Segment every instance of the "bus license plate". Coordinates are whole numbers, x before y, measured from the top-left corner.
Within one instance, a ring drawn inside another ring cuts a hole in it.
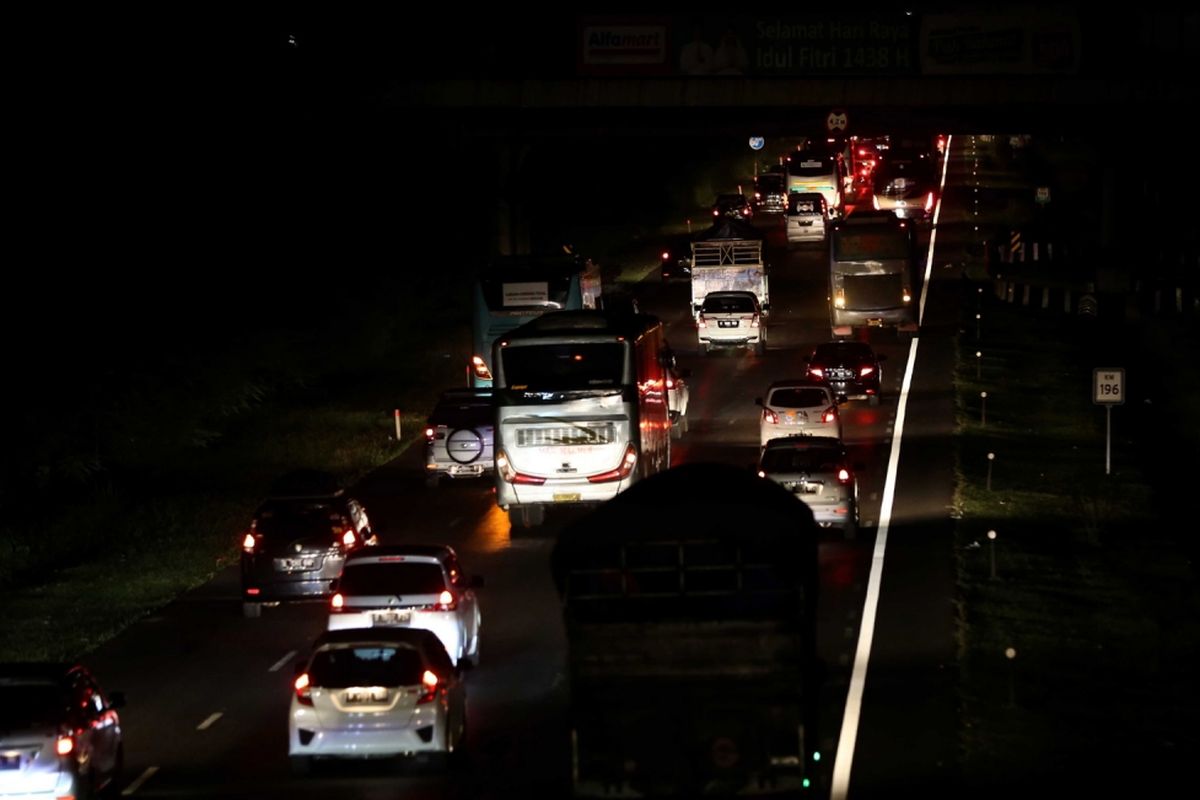
[[[581,499],[581,493],[557,493],[553,495],[553,501],[557,503],[579,502]]]

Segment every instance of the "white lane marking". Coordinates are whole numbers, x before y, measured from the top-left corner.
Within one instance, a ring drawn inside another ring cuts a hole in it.
[[[197,726],[197,730],[201,731],[206,730],[219,720],[223,716],[223,712],[215,712],[203,721]]]
[[[913,336],[898,402],[877,532],[860,630],[834,764],[830,795],[830,800],[844,800],[847,796],[860,718],[880,593],[887,539],[891,519],[906,410],[920,338]],[[923,317],[927,296],[941,201],[940,196],[935,211],[920,307],[919,325]],[[948,137],[942,174],[940,194],[944,189],[952,137]]]
[[[278,671],[293,658],[297,655],[297,650],[291,650],[271,666],[268,671],[273,673]]]
[[[943,163],[943,167],[939,190],[939,196],[935,207],[932,224],[926,265],[919,309],[918,326],[923,322],[934,255],[936,239],[947,173],[952,136],[948,136]]]
[[[142,774],[135,780],[131,783],[121,792],[122,796],[131,796],[135,793],[155,774],[159,771],[159,766],[150,766],[144,770]]]

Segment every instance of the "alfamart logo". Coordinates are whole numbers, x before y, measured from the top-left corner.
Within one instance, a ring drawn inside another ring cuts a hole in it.
[[[664,64],[666,59],[666,25],[592,25],[584,28],[584,64]]]

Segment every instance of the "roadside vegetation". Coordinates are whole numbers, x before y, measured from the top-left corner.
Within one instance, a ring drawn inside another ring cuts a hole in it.
[[[1139,346],[1150,328],[1118,325],[1107,336],[1096,321],[1064,319],[996,301],[988,288],[981,295],[970,289],[964,307],[956,380],[960,432],[957,541],[963,761],[971,791],[991,796],[1044,780],[1053,785],[1102,786],[1131,781],[1149,785],[1180,765],[1200,744],[1194,725],[1200,706],[1194,671],[1200,661],[1200,594],[1184,499],[1175,480],[1163,480],[1175,451],[1195,453],[1200,437],[1194,414],[1179,413],[1182,397],[1171,392],[1196,386],[1196,343],[1181,332],[1176,346],[1192,355],[1186,366],[1170,355],[1176,387],[1160,392],[1146,386],[1160,356],[1146,357]],[[1130,402],[1113,410],[1112,474],[1105,475],[1105,412],[1090,399],[1093,366],[1129,366]],[[984,299],[981,337],[975,340],[976,297]]]

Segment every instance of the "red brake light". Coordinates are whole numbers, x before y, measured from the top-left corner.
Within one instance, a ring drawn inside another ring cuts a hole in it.
[[[927,196],[924,208],[926,212],[930,211],[933,208],[934,196],[932,191],[927,194]]]
[[[344,531],[341,538],[341,544],[347,549],[352,548],[357,544],[357,537],[353,529],[349,529]]]
[[[60,756],[66,756],[72,753],[74,749],[74,740],[72,736],[68,734],[61,734],[56,741],[56,753]]]
[[[496,455],[496,470],[503,480],[514,484],[535,485],[544,485],[546,478],[527,475],[517,472],[512,466],[505,452],[501,449]]]
[[[453,593],[447,590],[445,590],[440,593],[436,604],[433,610],[446,611],[455,610],[457,607],[457,599]]]
[[[675,384],[673,379],[668,377],[666,380],[666,389],[673,389]]]
[[[313,706],[313,701],[311,695],[310,677],[307,673],[303,673],[294,680],[294,687],[297,699],[300,704],[307,706]]]
[[[417,704],[422,704],[431,702],[435,699],[439,682],[438,676],[432,670],[425,670],[422,676],[422,695],[417,699]]]
[[[851,477],[850,471],[845,468],[841,468],[838,472],[838,481],[843,484],[849,484]]]
[[[719,211],[715,209],[713,211],[713,216],[719,216]]]
[[[831,423],[837,420],[837,411],[836,406],[830,406],[822,413],[822,423]]]
[[[434,428],[430,427],[425,428],[425,434],[426,438],[430,441],[434,440],[435,432]]]
[[[817,378],[824,378],[823,368],[813,367],[808,370],[809,374]]]
[[[778,424],[779,421],[777,413],[768,408],[763,408],[762,415],[763,420],[769,424]]]
[[[248,532],[245,536],[242,543],[243,550],[248,553],[252,553],[256,550],[257,544],[257,540],[253,533]]]
[[[343,595],[339,592],[332,595],[330,602],[330,609],[332,613],[338,613],[343,611],[345,606],[345,600]]]
[[[860,369],[860,377],[866,377],[874,372],[874,366],[862,366]]]
[[[661,259],[665,261],[669,259],[670,255],[671,254],[667,251],[663,251],[661,255]]]
[[[589,483],[598,483],[625,479],[631,474],[633,469],[636,465],[638,457],[637,451],[632,443],[627,445],[624,455],[618,468],[599,474],[588,476]]]
[[[475,377],[484,380],[492,380],[492,374],[483,359],[477,355],[473,355],[471,361],[472,368],[474,372]]]

